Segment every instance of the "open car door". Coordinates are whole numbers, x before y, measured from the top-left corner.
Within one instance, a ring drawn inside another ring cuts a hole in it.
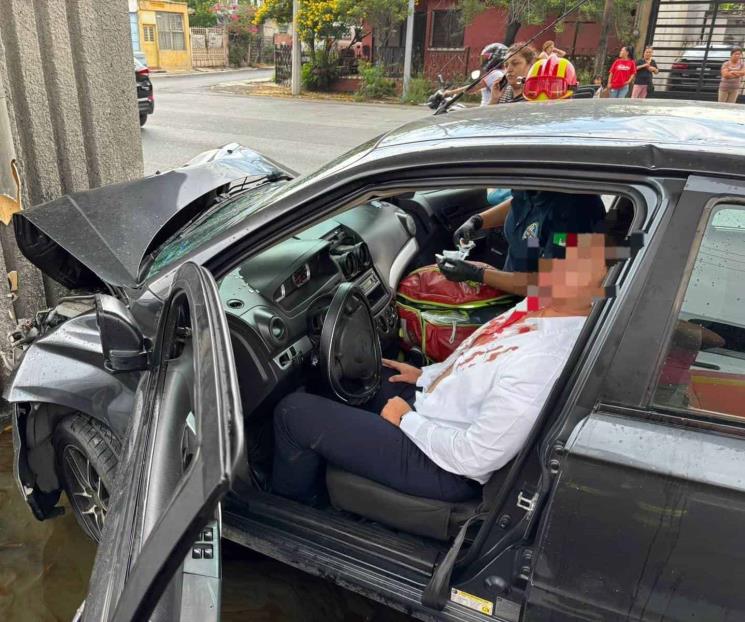
[[[97,554],[82,617],[84,621],[177,620],[207,620],[219,618],[220,593],[219,524],[219,502],[230,486],[234,467],[244,458],[240,400],[227,324],[212,276],[205,269],[188,262],[178,271],[162,312],[158,334],[139,386],[130,430],[124,446],[114,491]],[[102,330],[105,359],[108,351]],[[99,303],[99,329],[102,323]]]

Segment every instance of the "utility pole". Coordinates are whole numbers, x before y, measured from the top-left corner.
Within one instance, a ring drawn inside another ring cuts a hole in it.
[[[405,49],[404,67],[403,76],[403,89],[402,93],[404,98],[408,95],[410,86],[412,66],[413,42],[415,0],[408,0],[408,13],[406,30]]]
[[[600,39],[595,60],[594,75],[605,76],[607,68],[605,66],[607,51],[607,46],[611,25],[614,6],[614,0],[605,0],[604,8],[601,26]]]
[[[300,48],[300,41],[298,31],[298,22],[299,4],[300,0],[293,0],[293,18],[292,25],[293,29],[292,38],[292,55],[291,60],[292,64],[291,71],[291,92],[294,97],[300,94],[301,51]]]

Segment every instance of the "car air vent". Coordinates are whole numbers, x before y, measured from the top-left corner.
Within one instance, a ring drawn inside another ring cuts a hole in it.
[[[264,339],[268,342],[278,344],[284,343],[288,336],[288,329],[285,321],[272,310],[265,307],[257,308],[253,313],[254,321]]]
[[[343,256],[343,270],[346,277],[350,278],[357,274],[359,270],[359,263],[357,255],[354,251],[350,251]]]
[[[273,340],[279,343],[283,341],[287,334],[287,327],[285,323],[281,318],[275,316],[270,319],[269,325],[269,333]]]
[[[371,257],[368,249],[365,244],[360,244],[356,250],[356,254],[359,265],[362,269],[370,267],[371,263]]]

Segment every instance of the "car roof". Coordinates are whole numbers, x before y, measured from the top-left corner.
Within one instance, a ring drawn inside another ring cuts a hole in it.
[[[569,101],[488,106],[463,110],[438,116],[432,115],[405,125],[387,134],[376,145],[381,147],[425,141],[480,137],[505,138],[524,138],[537,137],[551,141],[564,137],[603,139],[609,141],[671,144],[678,143],[699,143],[714,146],[745,148],[745,110],[742,106],[697,102],[665,100],[624,100],[620,103],[599,99],[585,99]]]
[[[513,155],[516,159],[526,145],[533,152],[551,152],[560,161],[581,157],[584,146],[591,147],[592,158],[589,162],[614,164],[619,163],[646,168],[701,173],[745,175],[741,160],[745,153],[745,108],[739,105],[673,100],[640,100],[584,99],[542,103],[523,103],[470,108],[436,116],[432,115],[407,124],[384,135],[378,140],[369,156],[380,157],[391,151],[408,152],[437,147],[454,147],[470,143],[484,145],[520,147]],[[499,159],[512,158],[505,148],[504,154],[492,154]],[[634,153],[643,154],[643,162],[634,160]]]

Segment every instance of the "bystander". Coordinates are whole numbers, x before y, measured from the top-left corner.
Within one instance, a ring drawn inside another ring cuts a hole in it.
[[[718,93],[718,101],[726,103],[736,103],[739,92],[742,86],[742,80],[745,75],[745,63],[743,60],[743,53],[741,48],[736,47],[731,50],[730,59],[724,62],[721,67],[721,80]]]
[[[658,68],[653,56],[653,49],[650,45],[644,49],[643,58],[636,61],[636,75],[631,97],[637,99],[642,99],[646,98],[654,92],[653,78],[658,72]]]
[[[609,75],[610,97],[615,98],[624,98],[628,96],[629,86],[635,75],[636,71],[636,65],[627,46],[622,46],[619,52],[619,55],[610,68]]]

